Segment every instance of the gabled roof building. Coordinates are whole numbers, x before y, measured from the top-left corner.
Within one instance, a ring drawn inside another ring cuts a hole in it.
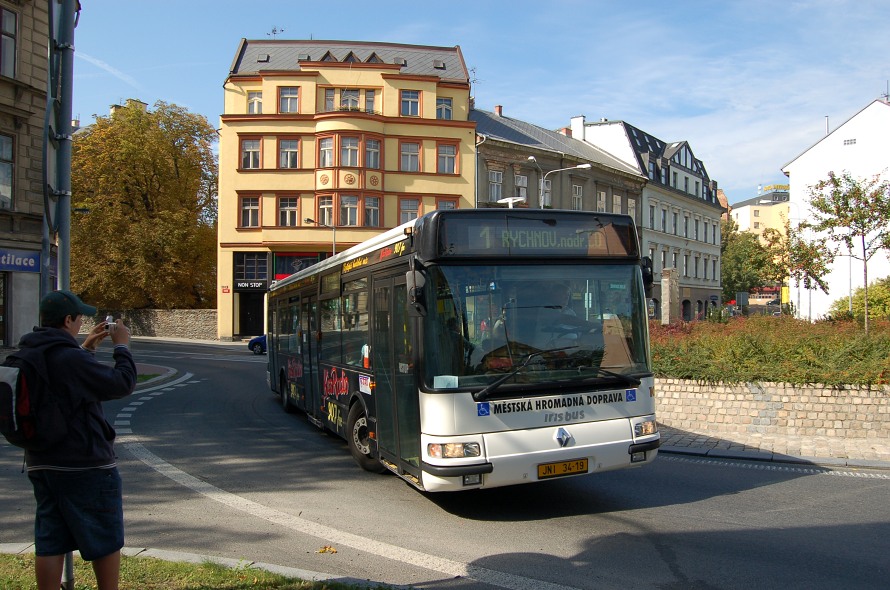
[[[720,259],[720,219],[724,210],[717,198],[717,183],[710,178],[702,161],[695,156],[688,141],[668,143],[623,121],[602,120],[588,124],[584,115],[571,118],[572,135],[605,150],[647,178],[647,182],[642,192],[642,214],[641,231],[642,251],[651,257],[657,278],[664,269],[674,268],[678,270],[682,319],[687,320],[703,317],[709,307],[719,306],[721,302]],[[660,310],[660,301],[655,301],[655,309]]]
[[[475,172],[474,124],[468,120],[470,81],[460,48],[347,41],[288,40],[241,40],[224,85],[224,111],[220,122],[218,274],[218,336],[223,340],[257,335],[265,331],[264,293],[272,281],[436,208],[472,208]]]
[[[811,218],[809,203],[811,187],[828,178],[830,171],[840,175],[845,171],[855,178],[867,180],[879,175],[883,180],[890,180],[890,151],[887,147],[887,139],[890,135],[890,99],[885,96],[870,103],[782,167],[790,182],[790,214],[792,219],[807,220]],[[791,285],[791,301],[797,308],[799,317],[815,320],[827,315],[834,300],[851,298],[854,291],[864,285],[863,266],[860,253],[854,252],[860,259],[852,258],[844,246],[833,262],[825,279],[830,290],[827,294],[818,289],[808,291],[802,286]],[[874,255],[868,264],[869,282],[890,275],[890,257],[885,249]],[[813,236],[804,235],[804,240]]]

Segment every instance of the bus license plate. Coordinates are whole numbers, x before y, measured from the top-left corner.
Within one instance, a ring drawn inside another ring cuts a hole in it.
[[[584,473],[588,472],[588,458],[582,458],[568,461],[542,464],[538,465],[538,479],[544,479]]]

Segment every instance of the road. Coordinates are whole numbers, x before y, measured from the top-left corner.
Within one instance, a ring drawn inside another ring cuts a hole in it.
[[[443,495],[423,494],[393,476],[364,473],[354,463],[344,442],[311,426],[301,414],[285,414],[265,384],[265,357],[252,356],[243,345],[204,345],[142,340],[133,343],[138,361],[177,368],[177,380],[106,405],[106,413],[119,431],[118,456],[125,487],[127,545],[270,563],[363,580],[422,588],[592,589],[597,588],[723,589],[744,588],[885,588],[890,574],[890,471],[834,471],[797,465],[702,459],[663,454],[648,467],[517,487]],[[30,541],[33,501],[18,451],[5,443],[0,449],[0,543]]]

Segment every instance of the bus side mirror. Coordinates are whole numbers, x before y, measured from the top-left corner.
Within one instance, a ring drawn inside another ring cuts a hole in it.
[[[653,269],[653,264],[651,258],[647,256],[641,259],[641,266],[642,276],[644,287],[648,288],[652,285],[654,280]]]
[[[408,296],[408,301],[410,309],[420,316],[426,316],[426,311],[423,290],[425,283],[425,276],[420,270],[409,270],[406,274],[406,284]]]

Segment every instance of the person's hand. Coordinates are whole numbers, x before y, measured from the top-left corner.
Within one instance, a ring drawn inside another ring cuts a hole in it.
[[[94,352],[105,337],[108,336],[108,332],[105,327],[107,323],[103,321],[96,325],[89,333],[82,344],[83,348]]]
[[[113,344],[116,345],[122,344],[129,345],[130,341],[130,333],[128,328],[126,327],[121,319],[117,319],[111,328],[110,333]]]

